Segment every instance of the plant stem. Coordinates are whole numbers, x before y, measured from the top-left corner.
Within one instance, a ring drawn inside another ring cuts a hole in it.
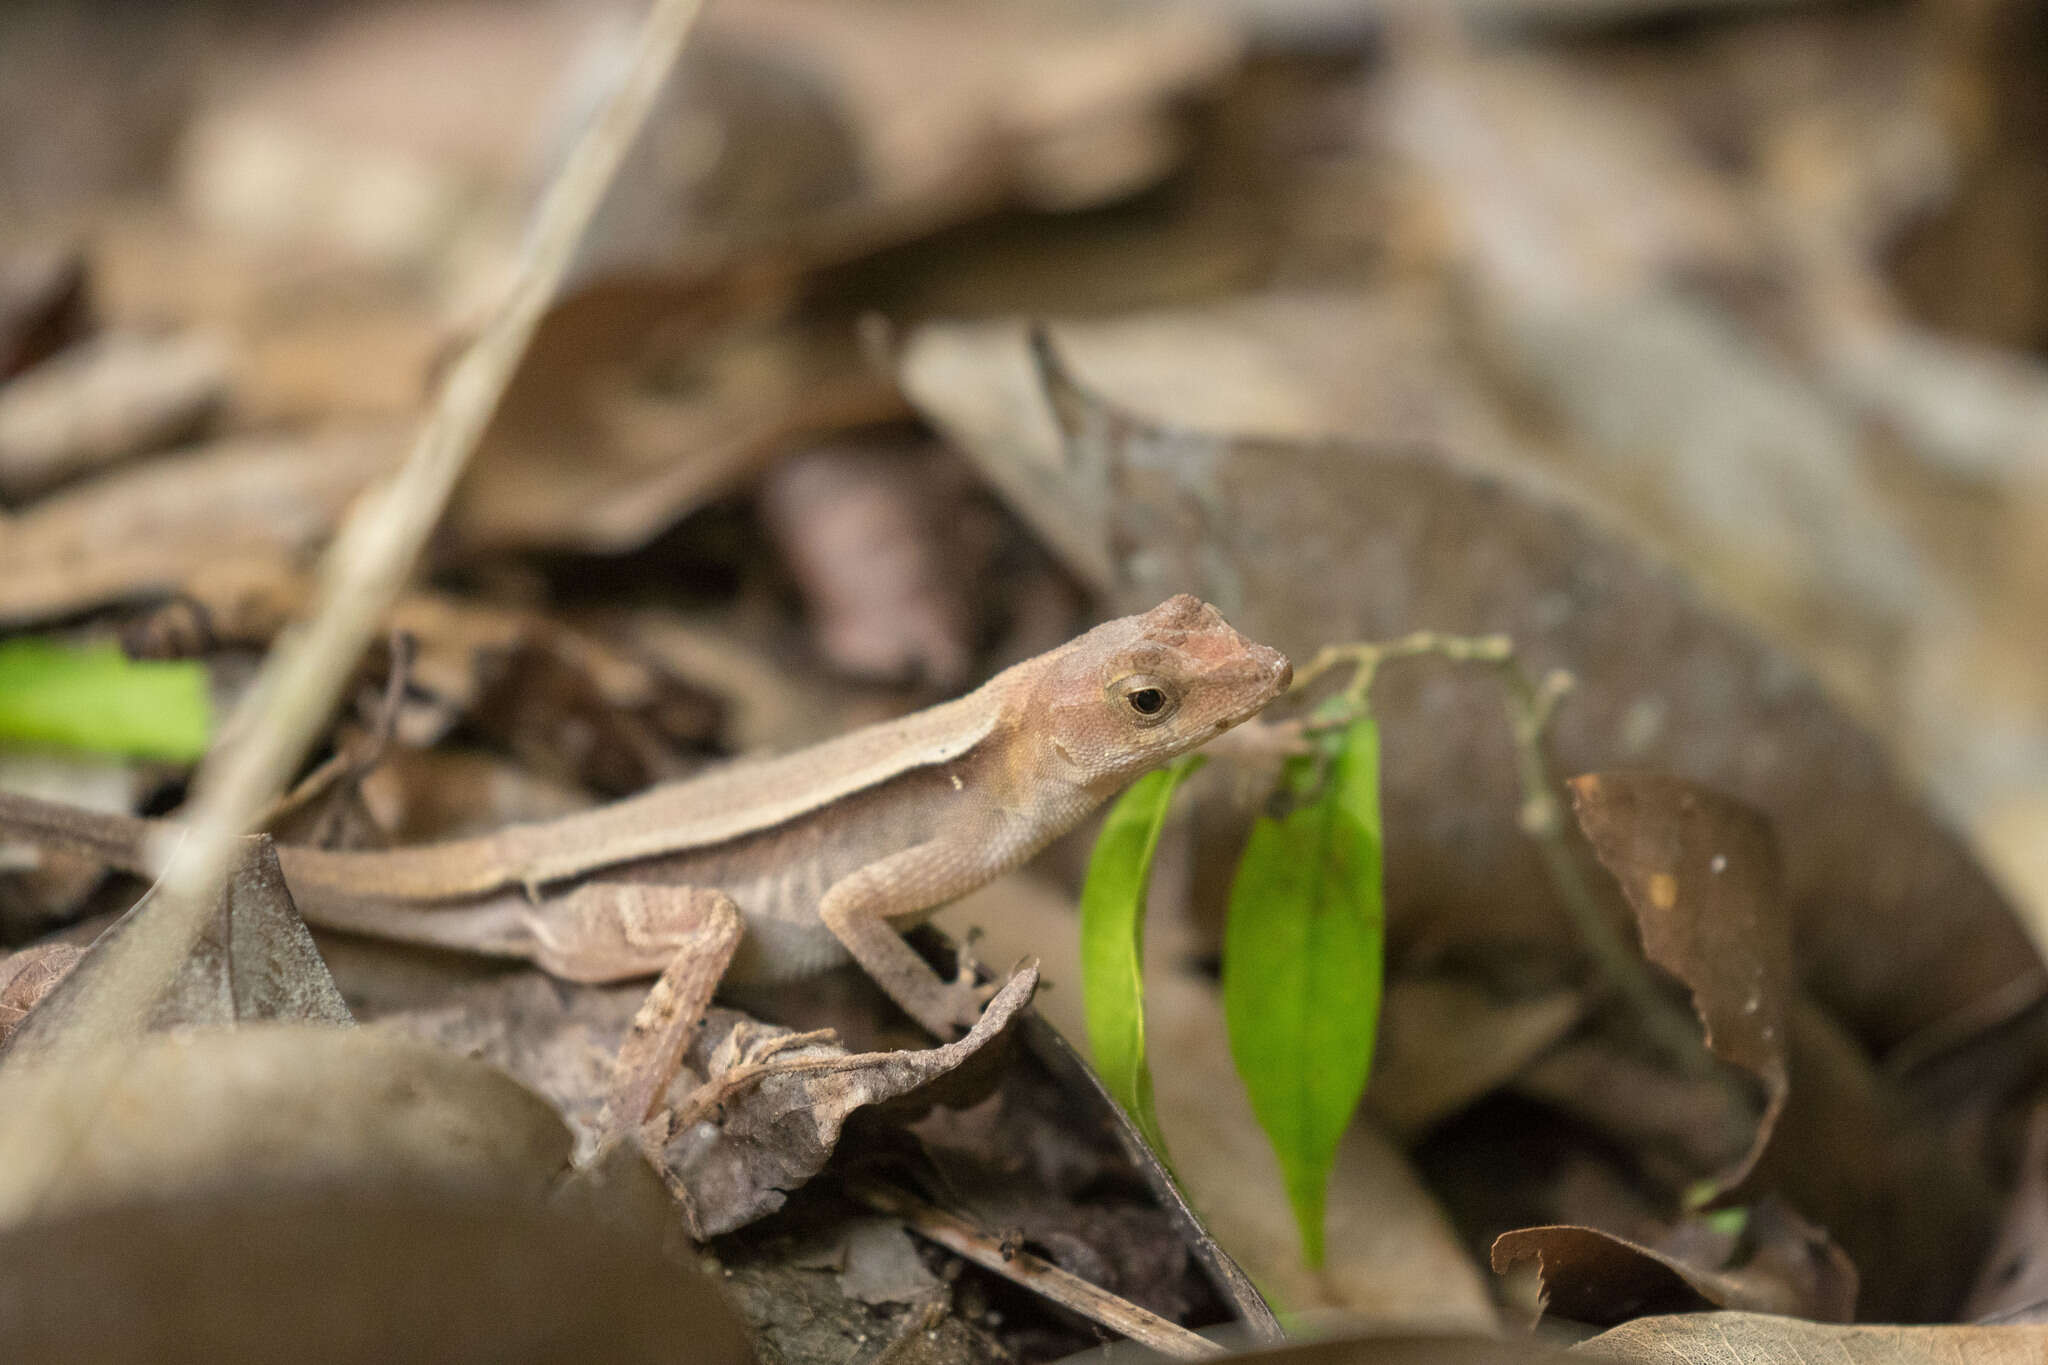
[[[1537,683],[1522,666],[1512,641],[1504,635],[1460,636],[1425,630],[1389,641],[1326,645],[1297,675],[1291,691],[1301,693],[1341,666],[1350,665],[1354,674],[1340,695],[1351,711],[1362,711],[1381,663],[1426,655],[1489,666],[1500,681],[1514,744],[1516,770],[1522,801],[1517,823],[1534,844],[1576,934],[1609,988],[1637,1014],[1652,1045],[1688,1075],[1709,1075],[1713,1068],[1692,1020],[1662,992],[1644,960],[1634,952],[1603,909],[1568,838],[1560,792],[1545,751],[1545,738],[1556,707],[1575,684],[1568,673],[1556,670]],[[1315,729],[1348,723],[1348,716],[1312,720]]]

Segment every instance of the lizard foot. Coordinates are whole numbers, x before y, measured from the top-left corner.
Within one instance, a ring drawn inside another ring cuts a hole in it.
[[[922,1020],[935,1035],[943,1039],[951,1038],[972,1028],[979,1020],[986,1004],[997,988],[992,985],[985,986],[970,977],[945,984],[935,1001],[937,1007],[932,1020]],[[943,1022],[944,1028],[930,1028],[933,1022]]]

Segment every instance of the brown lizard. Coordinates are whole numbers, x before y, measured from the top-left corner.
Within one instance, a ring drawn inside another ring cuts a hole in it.
[[[1236,633],[1213,607],[1183,594],[1146,613],[1102,624],[1061,647],[1007,669],[967,696],[783,756],[734,764],[583,813],[477,837],[375,853],[280,847],[280,864],[305,920],[320,927],[528,959],[564,978],[594,983],[660,974],[621,1054],[610,1103],[613,1125],[635,1126],[653,1110],[719,980],[774,982],[812,974],[851,957],[912,1017],[941,1038],[977,1019],[985,996],[967,979],[945,982],[896,932],[1025,860],[1138,776],[1249,719],[1289,685],[1287,658]],[[121,868],[148,876],[164,825],[0,794],[0,831],[83,847]]]

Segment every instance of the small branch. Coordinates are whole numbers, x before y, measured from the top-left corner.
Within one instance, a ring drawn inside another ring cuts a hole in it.
[[[1027,1252],[1010,1247],[956,1215],[925,1203],[894,1187],[863,1180],[850,1183],[850,1192],[869,1207],[902,1220],[917,1234],[1134,1342],[1164,1355],[1183,1360],[1206,1360],[1227,1354],[1224,1347]]]
[[[1578,937],[1611,989],[1636,1012],[1654,1046],[1688,1074],[1708,1074],[1713,1069],[1690,1018],[1660,991],[1645,961],[1630,948],[1601,906],[1567,837],[1559,783],[1551,772],[1545,748],[1546,733],[1557,706],[1575,684],[1568,672],[1554,671],[1537,683],[1523,668],[1511,639],[1503,635],[1470,637],[1420,631],[1392,641],[1325,646],[1297,676],[1291,690],[1299,693],[1340,667],[1350,665],[1354,674],[1340,696],[1354,709],[1363,709],[1381,663],[1425,655],[1490,666],[1500,680],[1513,736],[1517,777],[1523,801],[1517,822],[1535,846]]]
[[[121,1067],[124,1042],[140,1032],[217,906],[240,836],[284,786],[330,715],[355,662],[400,592],[570,264],[579,243],[683,47],[702,0],[656,0],[639,36],[632,65],[551,185],[540,207],[526,256],[501,309],[451,367],[404,463],[389,484],[360,501],[326,553],[317,601],[308,624],[281,637],[226,731],[237,738],[214,750],[199,774],[186,837],[159,855],[162,875],[157,892],[110,953],[91,994],[80,998],[78,1024],[53,1041],[41,1059],[44,1093],[16,1095],[0,1114],[0,1220],[27,1210],[72,1149]]]

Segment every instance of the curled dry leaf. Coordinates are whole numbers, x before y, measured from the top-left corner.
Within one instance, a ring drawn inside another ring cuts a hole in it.
[[[680,1107],[662,1156],[665,1177],[685,1210],[693,1234],[701,1238],[731,1231],[780,1208],[790,1193],[824,1168],[851,1113],[877,1105],[911,1106],[936,1100],[930,1092],[944,1080],[950,1090],[971,1080],[959,1072],[1005,1036],[1037,986],[1038,969],[1026,965],[992,999],[975,1027],[961,1040],[931,1049],[853,1054],[820,1037],[759,1024],[728,1011],[715,1011],[684,1059],[689,1071],[704,1078],[701,1087],[690,1092],[688,1077],[672,1095]]]
[[[1571,1354],[1626,1365],[1808,1365],[1817,1360],[1844,1365],[1953,1365],[1964,1360],[1973,1365],[2037,1365],[2048,1352],[2048,1327],[1842,1325],[1810,1322],[1750,1312],[1718,1312],[1642,1318],[1612,1329],[1576,1347]]]
[[[225,345],[213,336],[191,333],[159,337],[108,332],[68,349],[16,377],[0,391],[0,495],[18,499],[124,458],[190,437],[226,397],[230,361]]]
[[[326,541],[351,500],[394,465],[399,446],[389,433],[359,432],[304,437],[235,439],[166,457],[42,499],[9,521],[0,543],[0,626],[23,625],[128,601],[154,599],[178,591],[204,564],[243,555],[296,556]]]
[[[1789,1013],[1795,988],[1790,930],[1782,895],[1779,856],[1768,821],[1746,805],[1679,778],[1613,772],[1581,776],[1571,781],[1574,812],[1599,858],[1619,882],[1637,919],[1648,958],[1686,983],[1714,1054],[1753,1075],[1763,1087],[1767,1101],[1750,1148],[1736,1164],[1712,1177],[1719,1191],[1741,1184],[1768,1142],[1787,1098]]]
[[[1846,1256],[1825,1235],[1773,1200],[1752,1209],[1743,1238],[1751,1250],[1738,1264],[1718,1268],[1699,1264],[1694,1257],[1641,1244],[1589,1227],[1558,1226],[1520,1229],[1502,1234],[1492,1245],[1493,1270],[1503,1274],[1519,1263],[1534,1261],[1542,1278],[1547,1312],[1576,1321],[1608,1325],[1646,1314],[1728,1308],[1845,1323],[1853,1317],[1858,1279]]]

